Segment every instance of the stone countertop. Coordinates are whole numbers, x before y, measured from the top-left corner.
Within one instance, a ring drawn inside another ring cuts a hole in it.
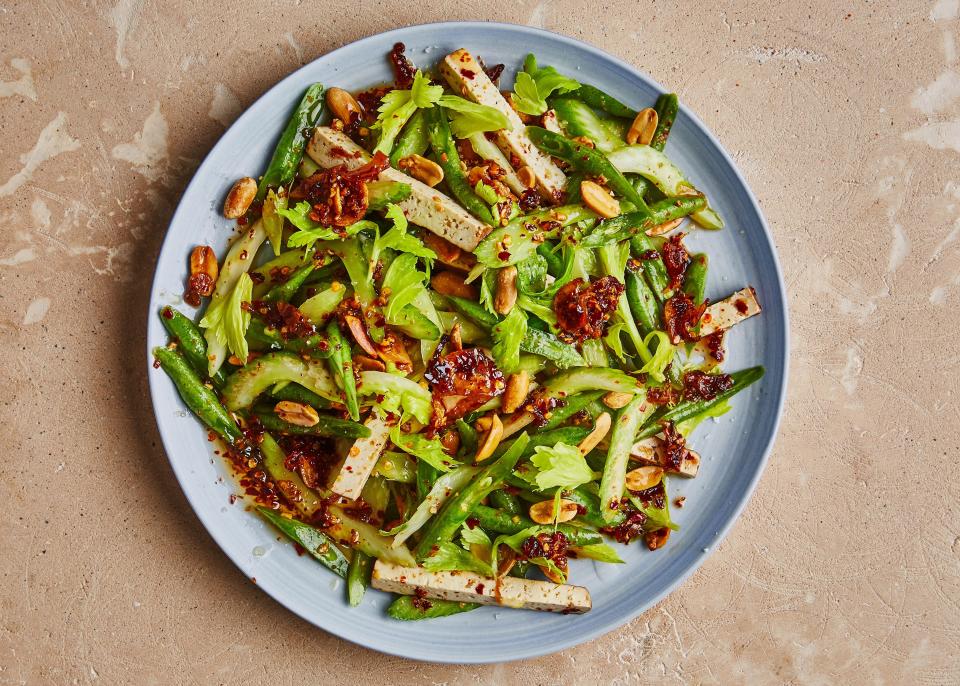
[[[951,313],[960,301],[960,89],[958,0],[775,3],[747,0],[700,3],[489,0],[484,18],[444,3],[365,2],[345,14],[328,2],[211,3],[204,12],[185,3],[36,1],[0,4],[0,341],[0,433],[5,447],[0,469],[0,684],[299,683],[303,675],[355,684],[374,672],[383,683],[908,683],[943,684],[960,682],[960,481],[947,466],[960,457],[958,378],[960,328]],[[143,322],[153,264],[176,201],[202,157],[236,116],[271,84],[310,59],[347,42],[408,22],[486,18],[539,26],[588,41],[632,63],[680,94],[731,151],[764,208],[778,247],[791,299],[792,355],[789,400],[775,451],[754,497],[727,540],[695,575],[671,596],[623,629],[555,656],[502,666],[431,666],[380,655],[316,630],[252,587],[210,540],[183,498],[160,446],[146,389]]]

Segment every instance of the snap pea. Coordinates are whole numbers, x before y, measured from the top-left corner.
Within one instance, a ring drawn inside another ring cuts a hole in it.
[[[676,405],[662,414],[651,416],[640,429],[637,435],[637,440],[653,436],[662,431],[662,423],[667,422],[677,423],[692,418],[709,410],[733,396],[763,377],[765,371],[763,366],[756,366],[731,373],[733,384],[729,389],[721,392],[712,400],[682,400]]]
[[[582,84],[578,89],[568,94],[569,96],[578,98],[590,106],[614,116],[632,119],[636,117],[637,111],[624,104],[612,96],[593,86],[586,84]]]
[[[300,103],[293,113],[282,134],[266,171],[260,181],[256,200],[262,201],[269,189],[288,185],[294,178],[307,141],[308,133],[316,123],[323,108],[323,85],[317,82],[309,87]]]
[[[673,93],[661,94],[656,101],[655,108],[658,114],[658,123],[652,140],[650,146],[660,151],[664,149],[667,140],[678,112],[679,104],[677,95]]]
[[[584,511],[577,516],[581,522],[594,527],[601,527],[619,524],[625,519],[625,515],[620,511],[615,514],[613,522],[608,522],[603,518],[597,494],[588,490],[588,486],[581,486],[574,489],[563,489],[562,497],[581,506]],[[507,480],[507,483],[520,489],[519,497],[531,503],[541,502],[555,496],[557,488],[552,488],[541,491],[530,490],[531,485],[515,475],[511,475]]]
[[[177,351],[164,347],[157,347],[152,351],[155,358],[174,383],[181,397],[193,413],[207,426],[232,445],[242,437],[242,432],[217,397],[215,392],[205,385],[197,373]]]
[[[460,160],[445,111],[440,106],[425,110],[428,133],[432,149],[438,163],[444,171],[444,181],[453,196],[471,213],[486,224],[494,225],[494,219],[488,206],[475,192],[469,183],[461,166]]]
[[[417,465],[416,480],[416,484],[418,496],[421,501],[429,494],[441,472],[423,460],[418,460]]]
[[[536,524],[526,516],[520,513],[511,513],[504,510],[481,505],[477,505],[471,514],[479,520],[479,526],[485,530],[503,534],[515,534]],[[565,535],[570,545],[578,546],[589,545],[602,542],[601,536],[593,531],[569,524],[560,524],[555,528]]]
[[[631,254],[641,261],[641,268],[658,303],[662,304],[669,294],[669,279],[664,262],[655,245],[644,232],[639,232],[630,240]],[[651,257],[651,253],[656,254]]]
[[[315,270],[317,265],[312,259],[305,264],[296,269],[285,282],[276,285],[271,288],[262,299],[267,302],[291,302],[296,294]]]
[[[327,359],[330,355],[330,349],[326,336],[318,332],[302,338],[286,338],[276,329],[267,325],[257,317],[252,317],[246,335],[250,347],[255,350],[288,351],[300,355],[304,354],[316,359]]]
[[[326,330],[330,353],[328,364],[334,378],[338,379],[344,393],[345,403],[351,418],[355,421],[359,421],[359,406],[358,402],[356,380],[353,369],[351,347],[342,334],[336,321],[331,321],[328,325]]]
[[[660,328],[660,309],[656,298],[643,277],[639,274],[628,269],[625,274],[625,284],[627,300],[632,314],[641,333],[645,336],[652,331]]]
[[[499,322],[499,318],[494,314],[488,311],[480,304],[462,297],[450,295],[446,297],[450,304],[457,313],[473,321],[477,324],[482,326],[488,331],[494,327]]]
[[[273,259],[251,270],[250,273],[255,282],[253,293],[254,299],[263,299],[264,295],[280,282],[274,281],[274,276],[287,275],[304,264],[312,256],[308,251],[295,249],[283,252]]]
[[[476,454],[478,442],[478,434],[475,428],[462,419],[458,419],[455,425],[460,437],[460,452],[463,456]]]
[[[508,515],[520,515],[523,511],[519,501],[516,496],[502,489],[498,489],[491,492],[489,499],[493,507],[501,510]]]
[[[646,216],[650,216],[650,211],[642,197],[625,177],[610,162],[603,153],[591,148],[539,127],[528,126],[526,130],[533,142],[542,150],[569,163],[576,169],[590,176],[601,177],[607,180],[607,185],[620,196],[634,205],[634,211]]]
[[[504,455],[487,466],[464,488],[448,500],[423,534],[421,541],[415,550],[416,558],[421,561],[431,555],[435,546],[450,540],[469,516],[474,507],[493,490],[498,487],[514,468],[530,439],[526,434],[522,434]]]
[[[206,376],[208,369],[208,363],[206,351],[206,342],[200,330],[192,320],[170,306],[166,306],[161,309],[161,321],[168,332],[178,343],[178,348],[193,368],[202,376]],[[210,380],[216,388],[221,388],[225,382],[225,375],[219,369]]]
[[[691,254],[691,261],[687,269],[682,289],[687,294],[692,298],[694,305],[698,305],[703,302],[705,297],[706,281],[708,265],[708,256],[704,253]]]
[[[282,433],[301,435],[329,436],[347,438],[363,438],[370,435],[370,429],[359,423],[319,414],[319,422],[312,426],[302,426],[289,423],[277,416],[272,406],[266,405],[257,405],[254,409],[254,414],[266,430]]]
[[[396,140],[390,156],[391,167],[398,168],[399,160],[414,154],[423,155],[427,149],[430,141],[424,109],[417,109],[404,126]]]
[[[561,256],[554,250],[552,245],[548,243],[542,243],[537,248],[537,254],[541,255],[547,262],[547,273],[555,278],[560,276],[564,270],[564,265]]]
[[[639,213],[629,212],[598,223],[594,229],[580,240],[579,247],[595,248],[628,239],[666,222],[689,215],[706,207],[707,203],[703,195],[683,196],[665,198],[650,205],[650,216],[645,216]]]
[[[288,519],[277,512],[264,507],[257,507],[257,511],[274,526],[304,549],[313,557],[340,577],[347,577],[349,564],[346,558],[332,539],[321,531],[309,525],[294,519]]]
[[[576,414],[600,398],[605,395],[606,391],[589,391],[566,397],[564,404],[558,407],[553,410],[549,419],[539,430],[544,433],[549,432],[562,424]]]
[[[359,550],[355,550],[349,564],[346,579],[348,601],[351,606],[355,606],[359,605],[366,590],[369,584],[373,562],[373,558]]]
[[[412,621],[444,617],[476,609],[481,606],[479,604],[433,599],[415,604],[413,596],[398,596],[388,608],[387,613],[391,618],[403,621]]]
[[[625,477],[631,449],[638,429],[644,420],[648,418],[655,408],[654,403],[647,403],[646,394],[638,394],[618,414],[611,434],[608,452],[601,479],[599,497],[601,518],[606,522],[612,522],[615,518],[625,486]]]

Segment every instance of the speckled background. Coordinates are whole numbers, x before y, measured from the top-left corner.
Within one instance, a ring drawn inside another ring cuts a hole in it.
[[[960,301],[960,0],[841,2],[663,2],[487,1],[483,17],[452,3],[360,2],[349,9],[321,2],[163,3],[140,0],[83,3],[37,0],[0,3],[0,434],[0,684],[364,683],[374,674],[378,683],[949,684],[960,683],[960,482],[952,465],[960,458],[957,306]],[[730,536],[696,575],[668,599],[621,630],[553,657],[501,666],[438,667],[381,656],[313,629],[254,588],[213,544],[187,506],[158,443],[143,371],[144,321],[152,265],[178,197],[205,153],[242,109],[273,83],[311,58],[357,38],[408,23],[482,18],[531,24],[584,39],[631,62],[680,94],[730,150],[758,196],[775,235],[790,292],[793,356],[787,411],[773,457],[754,498]]]

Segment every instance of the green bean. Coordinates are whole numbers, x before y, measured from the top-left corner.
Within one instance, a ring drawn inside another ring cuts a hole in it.
[[[246,337],[253,350],[287,351],[301,355],[307,355],[316,359],[326,359],[330,357],[331,351],[326,336],[318,332],[302,338],[285,338],[277,329],[270,327],[258,317],[253,316],[247,330]]]
[[[637,111],[624,104],[612,96],[593,86],[586,84],[582,84],[580,88],[568,94],[569,96],[578,98],[592,107],[617,117],[632,119],[636,117]]]
[[[460,453],[465,456],[476,454],[478,443],[478,434],[475,428],[462,419],[458,419],[455,425],[460,437]]]
[[[564,201],[567,204],[571,204],[582,203],[581,184],[586,177],[583,173],[579,172],[569,174],[566,189],[566,193]]]
[[[304,284],[316,268],[316,263],[311,259],[310,261],[296,269],[285,282],[273,286],[262,299],[267,302],[291,302],[296,294]]]
[[[530,570],[531,564],[528,560],[517,560],[508,573],[509,576],[520,578],[526,578],[527,574]]]
[[[349,565],[346,578],[348,601],[351,606],[359,606],[366,589],[369,584],[373,562],[373,558],[359,550],[354,550]]]
[[[291,506],[303,517],[309,520],[323,505],[322,498],[328,496],[329,492],[320,493],[306,485],[299,473],[288,468],[286,464],[286,455],[269,432],[264,432],[259,446],[262,465],[271,479],[276,483],[288,482],[288,491],[292,491]],[[299,493],[299,498],[293,495]]]
[[[577,445],[589,434],[589,430],[578,426],[569,426],[533,433],[519,459],[521,463],[534,454],[536,448],[540,446],[553,446],[560,442],[569,445]],[[503,441],[491,457],[497,459],[513,447],[514,441]]]
[[[359,421],[359,406],[357,392],[356,380],[353,369],[351,349],[349,344],[342,334],[336,321],[331,321],[328,325],[326,331],[329,344],[330,354],[328,364],[334,377],[340,381],[345,399],[345,403],[351,418],[355,421]]]
[[[602,515],[598,497],[585,486],[581,486],[571,490],[563,489],[563,497],[581,506],[585,511],[578,515],[579,520],[593,527],[615,526],[624,520],[625,516],[622,512],[618,511],[613,522],[607,522]],[[541,491],[530,490],[530,484],[516,476],[512,475],[507,479],[507,483],[521,489],[527,488],[519,492],[519,496],[526,501],[534,503],[542,501],[555,496],[557,488],[552,488]]]
[[[445,296],[453,309],[459,314],[473,321],[477,324],[483,327],[488,331],[494,327],[499,322],[499,318],[494,314],[489,312],[480,304],[458,296]]]
[[[155,358],[174,383],[182,399],[194,414],[207,426],[229,443],[234,443],[242,437],[242,433],[231,416],[220,402],[214,391],[204,385],[200,377],[181,354],[169,348],[163,347],[155,347],[153,353]]]
[[[478,608],[480,604],[467,603],[437,599],[432,599],[414,604],[414,597],[403,595],[396,598],[387,610],[387,614],[394,619],[404,621],[413,621],[443,617],[468,611]]]
[[[477,505],[471,514],[479,521],[479,526],[486,530],[502,534],[515,534],[527,528],[535,526],[534,522],[521,513],[512,514],[506,511],[481,505]],[[603,542],[601,536],[593,531],[569,524],[560,524],[555,529],[566,535],[569,545],[580,546]]]
[[[423,155],[427,149],[430,141],[424,109],[418,109],[406,123],[395,141],[390,157],[391,166],[399,169],[399,160],[414,154]]]
[[[288,519],[276,512],[265,507],[256,507],[259,513],[284,534],[298,544],[312,556],[339,576],[343,577],[347,576],[349,564],[346,558],[331,538],[321,531],[309,525],[294,519]]]
[[[439,470],[422,460],[418,460],[417,464],[416,483],[418,496],[421,501],[429,494],[440,474]]]
[[[515,467],[529,440],[527,434],[522,434],[504,455],[484,468],[467,486],[448,500],[424,532],[421,540],[415,551],[416,557],[420,562],[431,555],[435,546],[450,540],[471,513],[475,506],[493,490],[497,488]]]
[[[414,483],[416,478],[416,468],[414,460],[405,453],[392,451],[385,451],[381,455],[376,464],[374,474],[382,477],[387,481],[391,481],[399,483],[410,484]]]
[[[489,207],[474,191],[470,185],[462,168],[454,140],[451,133],[447,116],[442,107],[434,107],[426,111],[427,125],[431,146],[439,164],[443,168],[446,186],[463,207],[485,223],[493,225],[494,221]]]
[[[537,248],[537,253],[546,259],[547,263],[547,273],[555,278],[560,276],[564,270],[564,266],[562,258],[554,250],[552,245],[548,243],[542,243]]]
[[[698,306],[703,302],[705,297],[707,271],[708,269],[708,256],[704,253],[691,254],[691,261],[686,271],[683,287],[683,291],[690,296],[694,304]]]
[[[705,208],[707,204],[704,195],[669,197],[650,205],[650,215],[646,217],[639,213],[629,212],[601,222],[577,243],[579,247],[595,248],[632,238],[656,226],[691,214]]]
[[[628,269],[625,274],[626,295],[631,312],[642,334],[646,336],[652,331],[660,328],[660,309],[657,301],[644,278],[640,275]]]
[[[305,263],[311,256],[304,250],[298,250],[294,249],[283,252],[277,257],[249,271],[255,282],[253,293],[254,299],[261,299],[268,291],[279,283],[274,281],[274,275],[285,276]]]
[[[289,383],[280,388],[270,392],[270,394],[275,400],[287,400],[310,405],[317,409],[326,409],[330,407],[331,403],[330,401],[296,383]]]
[[[161,309],[161,320],[168,333],[178,342],[178,348],[190,364],[201,377],[205,377],[208,371],[207,347],[201,331],[192,320],[172,307],[166,306]],[[225,375],[219,369],[216,374],[210,379],[215,388],[221,388],[225,382]]]
[[[257,405],[254,409],[254,414],[266,430],[271,431],[299,435],[329,436],[347,438],[362,438],[370,436],[370,429],[362,424],[325,415],[319,415],[319,422],[312,426],[300,426],[285,421],[276,414],[272,406],[266,405]]]
[[[728,389],[719,393],[716,397],[710,400],[682,400],[676,405],[662,414],[650,417],[641,428],[637,436],[637,440],[656,435],[662,430],[662,423],[667,422],[677,423],[691,418],[708,411],[762,378],[765,370],[762,366],[756,366],[731,373],[733,385]]]
[[[620,171],[613,166],[603,153],[539,127],[528,126],[526,130],[534,143],[544,151],[569,163],[576,169],[590,176],[598,177],[602,176],[607,181],[607,185],[624,199],[632,203],[635,211],[646,217],[650,217],[650,211],[642,197]]]
[[[266,171],[260,181],[256,200],[261,201],[266,195],[268,189],[285,186],[294,179],[307,141],[306,132],[312,130],[323,108],[323,84],[315,83],[309,87],[300,103],[293,113],[282,134]]]
[[[503,489],[498,489],[491,492],[489,498],[491,505],[509,515],[520,515],[523,511],[519,501],[516,496]]]
[[[661,94],[658,98],[655,107],[658,114],[658,123],[652,140],[650,146],[662,152],[664,148],[676,117],[679,107],[678,98],[676,94],[671,93],[669,94]]]
[[[538,430],[541,432],[547,432],[559,426],[592,403],[606,394],[606,391],[589,391],[566,397],[564,404],[552,410],[551,415],[546,423]]]
[[[618,414],[611,434],[610,443],[600,485],[599,500],[601,517],[606,522],[612,522],[615,518],[624,489],[628,462],[636,433],[643,421],[648,418],[655,408],[654,403],[647,403],[646,394],[641,394],[634,397]]]
[[[662,304],[670,292],[670,283],[664,262],[655,245],[644,232],[638,232],[630,241],[631,253],[641,261],[641,268],[658,303]]]

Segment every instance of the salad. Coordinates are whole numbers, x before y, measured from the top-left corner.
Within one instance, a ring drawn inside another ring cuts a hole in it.
[[[638,540],[654,552],[679,528],[671,519],[670,482],[696,476],[701,459],[686,443],[701,421],[730,411],[730,398],[763,376],[761,367],[722,372],[726,330],[761,310],[750,285],[715,303],[704,298],[709,258],[688,252],[683,240],[688,231],[722,229],[722,218],[664,151],[679,101],[669,93],[641,111],[528,56],[508,92],[498,85],[505,65],[488,66],[465,50],[457,50],[424,72],[414,66],[398,43],[389,55],[396,82],[357,93],[314,83],[296,107],[263,176],[239,179],[226,196],[223,215],[237,222],[237,234],[223,257],[202,244],[191,251],[184,300],[199,316],[164,306],[160,314],[171,341],[152,353],[237,475],[241,501],[330,571],[346,579],[347,600],[356,606],[368,587],[398,594],[387,613],[404,621],[438,617],[492,605],[569,613],[591,610],[590,591],[570,578],[570,557],[621,564],[618,547]]]

